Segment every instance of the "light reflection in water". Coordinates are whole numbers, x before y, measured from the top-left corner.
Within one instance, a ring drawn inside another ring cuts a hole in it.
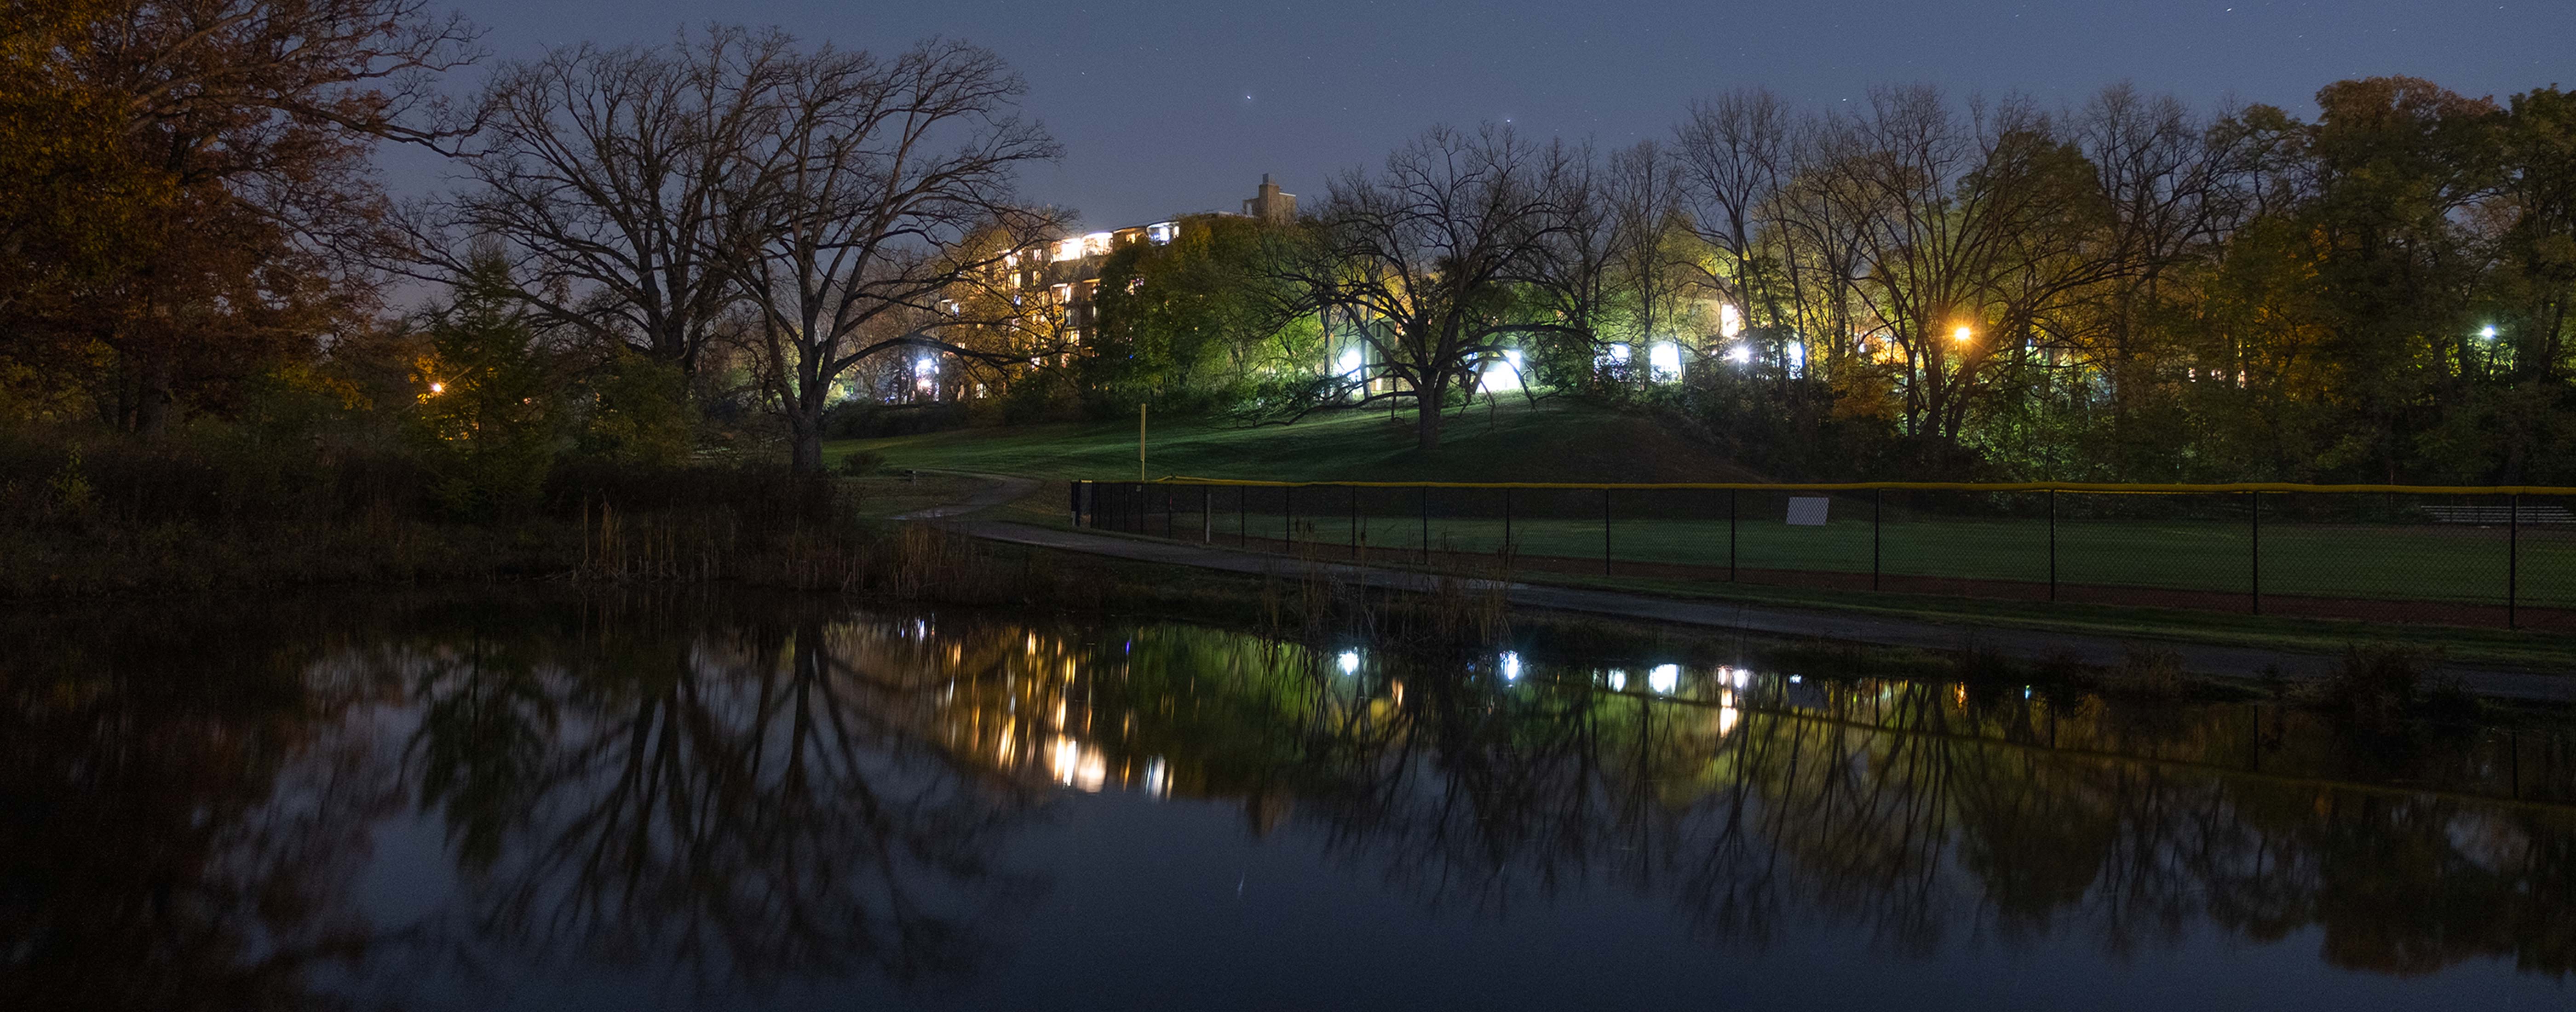
[[[319,640],[262,684],[212,694],[235,711],[137,697],[163,681],[22,679],[0,740],[27,811],[81,813],[84,877],[56,873],[44,853],[18,860],[34,881],[66,883],[0,899],[0,926],[35,923],[44,945],[79,945],[88,910],[147,918],[157,895],[286,897],[331,925],[364,920],[355,870],[383,822],[418,815],[440,869],[379,870],[374,880],[459,883],[427,921],[378,924],[375,945],[316,941],[317,929],[239,914],[192,931],[304,942],[294,959],[419,959],[652,961],[750,981],[974,973],[1006,943],[1044,868],[1013,863],[1042,812],[1116,790],[1181,801],[1164,818],[1215,818],[1315,859],[1318,870],[1418,898],[1426,934],[1478,917],[1546,918],[1596,884],[1670,909],[1681,938],[1758,950],[1804,930],[1925,959],[1971,944],[2093,940],[2112,964],[2204,932],[2243,940],[2286,961],[2425,976],[2492,959],[2544,982],[2576,968],[2562,925],[2576,921],[2576,750],[2555,734],[2476,734],[2359,745],[2307,714],[2278,707],[2151,708],[1956,683],[1766,675],[1747,664],[1646,666],[1646,695],[1627,695],[1627,669],[1558,666],[1539,650],[1493,654],[1501,682],[1376,651],[1315,650],[1217,631],[1164,626],[1112,630],[984,620],[850,617],[632,634],[618,642],[524,632]],[[190,973],[103,944],[62,957],[92,980]],[[309,837],[342,865],[220,848]],[[143,841],[219,838],[184,868]],[[107,868],[131,868],[130,894],[99,896]],[[116,771],[158,761],[171,770],[128,785]],[[102,815],[95,798],[138,798]]]

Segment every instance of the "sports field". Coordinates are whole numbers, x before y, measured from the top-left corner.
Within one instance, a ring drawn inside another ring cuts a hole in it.
[[[1723,493],[1629,489],[1612,493],[1605,509],[1600,491],[1518,492],[1507,507],[1497,490],[1310,487],[1297,489],[1147,485],[1142,506],[1113,503],[1103,525],[1146,533],[1279,549],[1292,539],[1305,551],[1347,555],[1357,546],[1376,558],[1397,560],[1435,552],[1445,565],[1476,554],[1500,559],[1508,537],[1516,565],[1564,570],[1797,583],[1797,573],[1854,576],[1923,590],[1927,579],[1961,582],[1950,591],[1986,596],[2045,597],[2052,582],[2071,599],[2112,600],[2098,591],[2125,588],[2206,595],[2208,600],[2137,601],[2229,608],[2263,597],[2442,603],[2535,609],[2576,607],[2576,524],[2532,523],[2517,525],[2363,520],[2268,509],[2258,529],[2244,502],[2176,497],[2174,503],[2124,503],[2118,516],[1958,516],[1876,506],[1866,497],[1836,497],[1822,525],[1789,524],[1784,493],[1740,493],[1730,507]],[[2424,515],[2383,509],[2391,519]]]
[[[2041,497],[1836,494],[1822,526],[1789,525],[1785,493],[1612,492],[1606,544],[1600,491],[1517,492],[1508,503],[1493,489],[1210,488],[1158,483],[1145,515],[1109,518],[1113,526],[1283,550],[1324,554],[1362,552],[1379,561],[1419,560],[1427,545],[1441,565],[1492,565],[1509,538],[1517,569],[1718,586],[1725,581],[1848,590],[1872,588],[1966,599],[2048,600],[2053,578],[2058,600],[2214,611],[2253,610],[2259,588],[2265,614],[2301,614],[2303,603],[2372,602],[2373,608],[2308,607],[2306,614],[2390,622],[2539,627],[2576,623],[2576,523],[2439,523],[2426,507],[2496,499],[2267,494],[2259,525],[2245,496],[2063,496],[2053,526]],[[1613,483],[1763,481],[1710,448],[1642,416],[1575,403],[1506,403],[1453,417],[1438,452],[1419,452],[1406,419],[1362,410],[1323,414],[1284,427],[1202,419],[1149,427],[1147,475],[1275,481],[1578,482]],[[1135,423],[1108,421],[973,429],[832,444],[831,451],[878,453],[886,466],[1117,482],[1137,474]],[[1066,523],[1065,486],[1053,483],[1011,515]],[[2576,510],[2576,500],[2526,499],[2527,508]]]

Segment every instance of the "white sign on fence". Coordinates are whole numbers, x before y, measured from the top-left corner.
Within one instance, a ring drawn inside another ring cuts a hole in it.
[[[1792,497],[1787,500],[1787,524],[1802,526],[1826,526],[1830,501],[1829,497]]]

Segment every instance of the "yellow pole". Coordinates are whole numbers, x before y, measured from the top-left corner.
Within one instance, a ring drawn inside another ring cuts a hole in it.
[[[1147,481],[1146,449],[1147,429],[1147,404],[1139,403],[1138,455],[1140,483]]]

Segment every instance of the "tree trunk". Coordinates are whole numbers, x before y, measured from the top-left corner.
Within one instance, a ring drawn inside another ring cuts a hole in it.
[[[133,430],[136,435],[147,438],[157,438],[167,430],[171,409],[175,399],[170,368],[158,357],[147,362],[142,371],[133,416]]]
[[[795,420],[791,427],[791,474],[803,476],[823,474],[821,425],[819,418]]]
[[[1425,391],[1417,388],[1417,449],[1425,453],[1436,451],[1439,445],[1441,427],[1445,417],[1440,390]]]

